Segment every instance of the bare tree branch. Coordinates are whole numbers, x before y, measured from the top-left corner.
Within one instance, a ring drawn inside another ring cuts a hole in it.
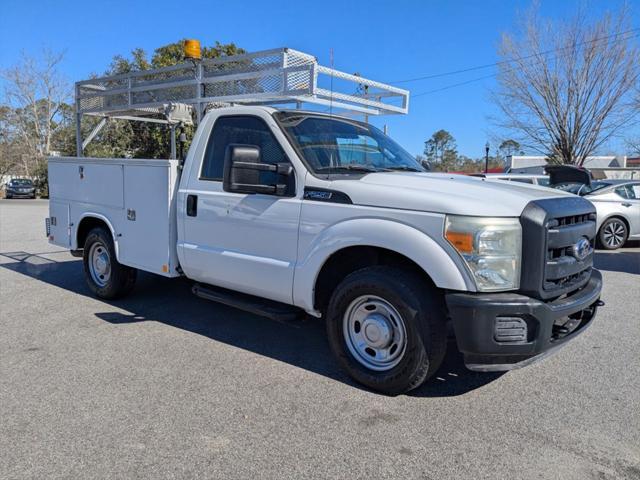
[[[15,140],[23,146],[21,156],[24,173],[28,175],[50,154],[52,137],[59,123],[60,107],[70,99],[71,87],[58,71],[64,54],[45,50],[39,59],[23,55],[19,63],[7,69],[0,71],[0,76],[6,81],[2,104],[9,108],[8,120],[13,129],[12,133]]]
[[[580,165],[610,138],[616,135],[638,115],[638,108],[633,108],[631,99],[640,77],[640,57],[636,40],[637,34],[630,28],[628,12],[624,9],[615,15],[607,14],[595,23],[588,23],[581,13],[568,21],[552,22],[541,19],[534,8],[524,16],[519,36],[504,34],[498,51],[502,61],[499,65],[498,86],[492,96],[501,115],[495,124],[505,130],[524,147],[541,153],[557,161]]]

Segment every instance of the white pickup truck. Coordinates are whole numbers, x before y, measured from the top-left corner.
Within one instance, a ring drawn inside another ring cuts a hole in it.
[[[233,106],[211,110],[201,121],[185,160],[106,159],[74,157],[49,159],[50,213],[47,223],[49,241],[83,257],[86,282],[97,296],[109,300],[132,292],[138,269],[168,277],[184,276],[194,282],[194,294],[271,317],[292,317],[302,312],[325,320],[330,347],[341,365],[354,379],[375,390],[394,395],[415,388],[437,371],[445,354],[449,324],[468,368],[481,371],[502,371],[526,365],[561,347],[591,325],[600,301],[602,278],[592,266],[596,219],[593,204],[579,197],[543,187],[493,182],[459,175],[427,173],[414,158],[378,129],[353,119],[301,110],[282,110],[264,106]]]
[[[592,321],[601,291],[601,276],[592,266],[596,210],[587,200],[547,188],[494,183],[466,176],[428,173],[398,145],[374,127],[348,119],[298,111],[279,111],[269,107],[240,106],[213,110],[200,124],[181,173],[178,160],[50,158],[50,242],[76,251],[82,249],[87,282],[96,295],[111,300],[132,290],[137,268],[169,277],[184,275],[195,282],[194,293],[259,312],[262,304],[266,315],[290,314],[283,303],[325,319],[331,347],[342,365],[357,380],[374,389],[394,394],[416,387],[437,370],[445,353],[447,320],[452,320],[459,350],[463,351],[468,367],[481,370],[503,370],[523,365],[569,340]],[[265,303],[234,292],[270,300]]]

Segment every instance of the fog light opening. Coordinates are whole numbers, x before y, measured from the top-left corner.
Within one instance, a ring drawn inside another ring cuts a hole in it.
[[[527,343],[528,328],[527,324],[523,318],[515,317],[495,317],[494,338],[497,342],[504,343]]]

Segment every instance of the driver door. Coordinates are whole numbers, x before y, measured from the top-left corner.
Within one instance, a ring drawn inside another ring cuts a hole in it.
[[[274,163],[290,162],[281,146],[264,119],[249,114],[217,117],[210,135],[201,167],[197,175],[191,175],[182,205],[189,209],[184,216],[183,247],[185,261],[183,267],[187,276],[198,281],[288,303],[292,302],[293,275],[296,259],[301,200],[296,194],[295,175],[291,175],[285,196],[225,192],[223,188],[223,171],[225,152],[229,144],[257,145],[261,152],[261,163]]]

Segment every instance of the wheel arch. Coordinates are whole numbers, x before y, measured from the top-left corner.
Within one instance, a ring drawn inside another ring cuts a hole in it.
[[[613,213],[609,215],[602,219],[602,221],[598,230],[598,235],[601,229],[604,224],[604,223],[611,219],[616,218],[622,220],[626,227],[628,232],[630,232],[630,223],[629,219],[624,216],[623,214],[619,213]]]
[[[414,227],[398,222],[379,219],[361,219],[340,222],[328,228],[319,235],[296,266],[294,285],[294,303],[311,313],[318,314],[335,286],[349,273],[365,266],[384,264],[399,265],[417,272],[427,281],[439,288],[468,291],[476,290],[471,281],[464,275],[461,268],[452,260],[452,255],[428,235]],[[329,285],[330,292],[326,293]]]
[[[317,275],[314,287],[314,309],[321,311],[325,310],[336,285],[349,274],[360,269],[370,266],[385,265],[397,267],[414,272],[431,285],[435,285],[429,273],[408,257],[390,249],[365,245],[359,245],[343,248],[335,252],[325,261]]]
[[[82,215],[78,223],[75,236],[75,250],[84,248],[85,241],[88,234],[93,228],[100,227],[106,227],[111,234],[114,244],[116,254],[116,258],[119,262],[118,242],[116,234],[112,224],[108,218],[103,215],[98,213],[89,212]]]

